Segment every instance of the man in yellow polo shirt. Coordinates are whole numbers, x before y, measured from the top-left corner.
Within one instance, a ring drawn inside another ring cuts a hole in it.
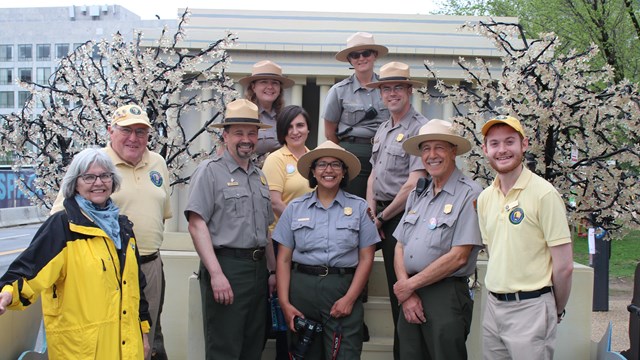
[[[483,151],[492,168],[498,173],[494,182],[482,192],[478,199],[478,214],[481,233],[489,255],[485,284],[489,293],[483,321],[483,359],[553,359],[557,324],[562,320],[570,292],[573,267],[573,259],[571,239],[564,203],[558,191],[548,182],[523,166],[524,153],[528,147],[528,140],[520,123],[515,117],[499,116],[484,124],[481,131],[484,137]]]
[[[136,236],[141,257],[140,266],[145,276],[147,285],[144,291],[148,303],[152,324],[149,334],[150,347],[156,350],[153,359],[166,359],[159,321],[163,300],[164,275],[159,250],[163,240],[164,220],[172,217],[170,198],[169,174],[165,160],[158,154],[148,150],[147,146],[151,125],[145,111],[137,105],[127,105],[119,108],[114,112],[109,130],[110,141],[105,150],[122,176],[121,188],[110,197],[120,209],[121,213],[127,216],[134,224],[133,230]],[[50,212],[52,213],[62,210],[62,197],[60,192]]]

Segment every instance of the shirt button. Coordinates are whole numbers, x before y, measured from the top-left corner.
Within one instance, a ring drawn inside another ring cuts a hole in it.
[[[126,343],[123,339],[122,344],[122,345],[126,345],[124,344]]]
[[[412,260],[413,256],[412,255],[409,256]]]

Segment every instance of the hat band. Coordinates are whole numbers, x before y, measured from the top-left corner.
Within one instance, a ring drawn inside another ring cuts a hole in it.
[[[261,123],[259,119],[249,118],[235,118],[231,117],[233,118],[226,118],[222,124],[223,125],[227,124],[228,123],[235,123],[233,124],[240,123],[245,123],[253,125],[261,125]]]
[[[274,73],[255,73],[257,74],[252,74],[252,76],[269,76],[280,77],[284,77],[280,74]]]
[[[391,77],[387,77],[381,78],[380,77],[378,81],[410,81],[410,79],[406,77],[398,76],[393,76]]]

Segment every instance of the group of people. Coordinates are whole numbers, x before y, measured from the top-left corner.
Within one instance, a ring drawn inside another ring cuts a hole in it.
[[[327,141],[310,151],[305,145],[310,132],[310,117],[302,107],[284,105],[283,90],[293,85],[276,63],[266,60],[254,64],[251,75],[240,79],[247,97],[227,104],[223,121],[215,126],[222,130],[224,150],[199,164],[192,176],[185,211],[189,232],[200,259],[199,276],[207,359],[260,359],[267,330],[267,298],[276,293],[289,331],[278,339],[278,359],[359,359],[362,350],[364,310],[363,297],[377,248],[383,255],[393,317],[395,359],[467,359],[466,341],[471,325],[473,302],[468,279],[475,272],[477,255],[483,246],[489,255],[485,285],[490,294],[483,321],[484,359],[552,359],[556,327],[562,319],[570,292],[572,268],[571,240],[562,198],[553,186],[526,168],[522,161],[529,142],[520,121],[510,116],[497,116],[482,125],[482,151],[498,176],[485,190],[456,167],[456,157],[470,151],[473,145],[444,120],[428,120],[411,106],[413,89],[425,85],[411,79],[409,65],[391,61],[374,74],[374,61],[389,52],[369,34],[360,32],[350,37],[335,59],[349,63],[355,74],[331,87],[323,114]],[[159,249],[163,219],[170,217],[166,165],[145,147],[151,126],[142,108],[132,105],[116,110],[110,127],[111,141],[106,150],[87,149],[75,157],[63,181],[58,210],[43,225],[30,246],[0,279],[0,312],[29,305],[41,292],[51,358],[117,358],[141,358],[161,349],[159,318],[162,306],[163,278]],[[159,206],[150,208],[150,198]],[[96,311],[94,303],[105,305]]]

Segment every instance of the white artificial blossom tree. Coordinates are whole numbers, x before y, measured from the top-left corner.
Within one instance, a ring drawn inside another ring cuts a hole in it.
[[[166,26],[153,46],[142,46],[143,33],[136,33],[133,42],[127,42],[120,33],[113,34],[112,40],[88,41],[60,61],[59,65],[46,84],[21,81],[20,85],[30,91],[31,96],[20,112],[0,116],[0,146],[14,158],[13,169],[17,171],[24,167],[35,167],[36,179],[32,184],[22,181],[18,184],[22,191],[28,194],[34,204],[49,208],[55,198],[62,177],[73,156],[84,148],[91,146],[105,146],[109,138],[107,130],[112,113],[122,105],[137,104],[146,110],[154,129],[149,142],[149,149],[158,152],[165,158],[170,171],[172,185],[187,182],[189,174],[184,173],[185,168],[214,152],[216,148],[192,152],[192,144],[202,136],[218,138],[216,130],[209,125],[221,121],[225,105],[237,95],[231,79],[224,74],[230,59],[226,50],[235,44],[236,37],[231,33],[197,51],[191,51],[180,46],[186,35],[184,29],[190,13],[186,10],[179,20],[177,28],[172,35]],[[187,131],[184,123],[185,113],[205,111],[215,114],[198,129]],[[208,98],[197,94],[212,94]]]
[[[532,40],[526,38],[520,25],[488,21],[464,25],[463,30],[471,30],[491,39],[502,55],[501,73],[493,73],[491,64],[481,59],[470,62],[461,57],[453,63],[466,73],[465,85],[451,85],[439,78],[431,63],[425,62],[428,76],[436,79],[438,93],[424,93],[426,101],[447,101],[453,104],[455,116],[450,120],[476,145],[468,157],[468,168],[475,178],[487,186],[496,175],[485,160],[480,146],[483,140],[480,131],[482,124],[490,118],[499,115],[511,115],[520,119],[528,136],[530,146],[526,156],[526,163],[534,172],[548,180],[558,189],[566,203],[568,214],[574,223],[587,221],[593,226],[602,228],[610,232],[619,232],[640,227],[639,203],[640,137],[640,97],[637,84],[624,80],[616,83],[611,66],[593,67],[593,60],[599,49],[594,45],[583,51],[571,51],[565,55],[555,52],[560,40],[553,34],[540,34],[539,38]]]

